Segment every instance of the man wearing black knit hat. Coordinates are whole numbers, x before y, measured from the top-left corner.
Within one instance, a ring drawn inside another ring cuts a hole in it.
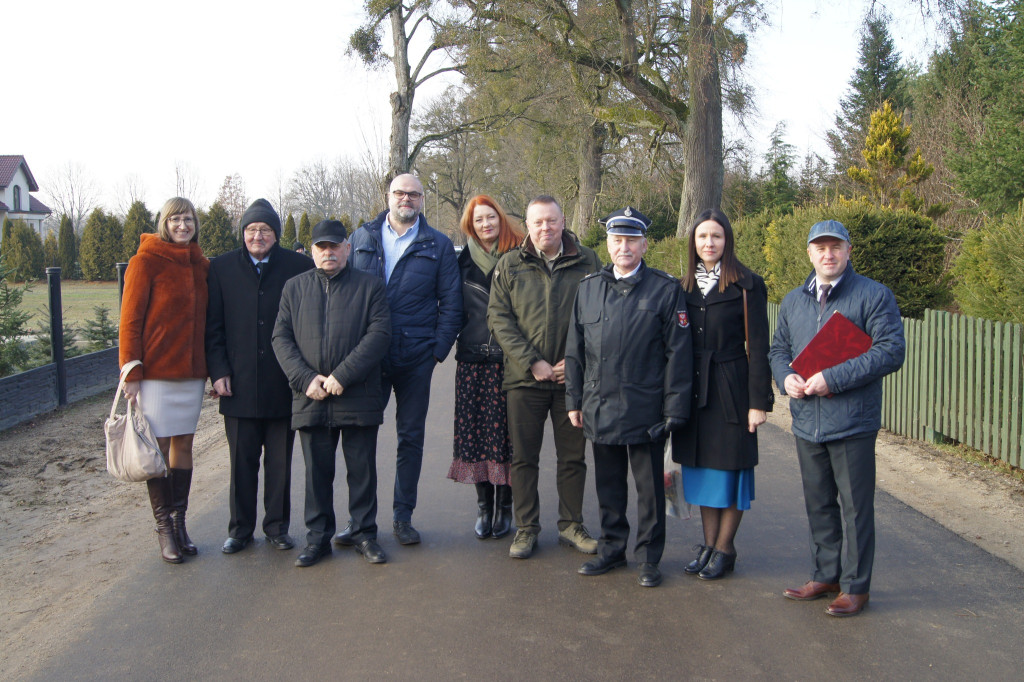
[[[261,454],[263,459],[264,481],[264,517],[262,527],[269,544],[284,551],[294,546],[288,534],[290,516],[291,458],[294,436],[290,426],[292,392],[270,344],[284,284],[288,279],[314,267],[311,259],[279,246],[282,222],[267,199],[255,199],[241,218],[244,246],[212,259],[208,278],[209,298],[206,328],[206,357],[214,394],[220,398],[220,411],[224,418],[230,457],[229,532],[221,551],[229,555],[238,552],[251,543],[256,524],[258,483]]]

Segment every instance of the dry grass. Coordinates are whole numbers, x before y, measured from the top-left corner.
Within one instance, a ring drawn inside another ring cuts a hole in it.
[[[65,323],[80,329],[87,320],[94,318],[94,306],[104,306],[109,309],[111,319],[116,322],[118,318],[118,282],[86,282],[71,280],[64,280],[61,285],[62,305]],[[22,309],[33,317],[27,326],[31,329],[49,329],[49,320],[45,313],[49,298],[47,282],[44,280],[31,283],[23,298]]]

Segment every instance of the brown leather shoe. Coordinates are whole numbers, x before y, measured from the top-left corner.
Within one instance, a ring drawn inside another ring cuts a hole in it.
[[[827,614],[838,617],[845,617],[857,615],[863,610],[869,599],[869,593],[859,594],[849,594],[841,592],[837,598],[828,606]]]
[[[827,594],[840,592],[840,586],[837,584],[809,581],[799,588],[787,588],[784,592],[784,596],[793,600],[804,601],[815,600]]]

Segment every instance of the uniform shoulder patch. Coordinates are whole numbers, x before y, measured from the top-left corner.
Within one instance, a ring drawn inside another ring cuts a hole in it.
[[[690,324],[688,316],[688,311],[684,310],[680,311],[676,311],[677,319],[677,323],[679,327],[684,328],[688,328]]]

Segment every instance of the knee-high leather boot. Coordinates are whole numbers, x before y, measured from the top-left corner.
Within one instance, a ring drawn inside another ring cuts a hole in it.
[[[492,523],[494,503],[494,487],[490,482],[476,483],[476,487],[478,498],[478,514],[475,526],[475,534],[480,539],[485,539],[491,536],[492,528]]]
[[[511,532],[513,515],[512,514],[512,497],[511,486],[507,485],[496,485],[495,515],[492,527],[492,537],[497,538],[503,537]]]
[[[171,517],[176,541],[181,552],[187,555],[196,555],[198,551],[196,546],[191,541],[187,533],[185,521],[192,477],[192,469],[179,469],[170,469],[173,498]]]
[[[156,520],[156,530],[163,560],[169,563],[181,563],[183,559],[176,541],[171,517],[172,497],[171,482],[169,477],[160,477],[147,480],[147,485],[154,516]]]

